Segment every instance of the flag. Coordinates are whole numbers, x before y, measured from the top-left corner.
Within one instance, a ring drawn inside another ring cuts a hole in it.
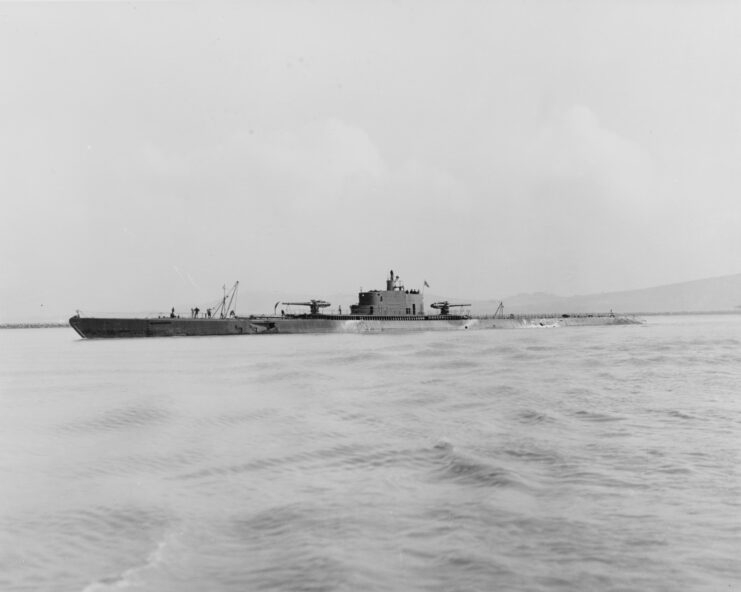
[[[429,285],[425,279],[424,284],[424,286],[427,287],[429,287]]]

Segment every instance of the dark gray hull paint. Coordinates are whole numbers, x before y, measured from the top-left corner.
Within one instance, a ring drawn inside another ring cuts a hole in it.
[[[396,317],[300,315],[286,317],[260,316],[223,319],[159,318],[110,318],[72,317],[68,322],[82,338],[162,337],[316,333],[367,333],[532,328],[550,328],[574,326],[590,326],[640,324],[642,322],[632,317],[611,315],[549,316],[528,316],[501,318],[487,317],[467,317],[434,315],[425,317]]]

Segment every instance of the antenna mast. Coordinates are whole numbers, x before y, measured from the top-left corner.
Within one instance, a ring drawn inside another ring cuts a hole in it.
[[[232,309],[232,304],[236,305],[237,290],[238,288],[239,282],[237,281],[229,292],[230,298],[227,307],[227,294],[225,284],[223,286],[223,293],[222,300],[219,304],[214,312],[214,318],[218,313],[219,318],[226,318],[229,314],[230,311],[234,312]]]
[[[236,300],[239,283],[239,281],[236,281],[234,286],[231,291],[231,295],[227,309],[228,313],[232,313],[236,314],[235,310],[232,307],[233,302],[236,308]]]

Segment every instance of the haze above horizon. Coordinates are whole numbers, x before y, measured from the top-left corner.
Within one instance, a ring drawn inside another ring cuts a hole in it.
[[[0,321],[68,317],[76,310],[133,310],[158,303],[199,302],[217,296],[222,285],[240,278],[243,289],[322,294],[379,286],[391,267],[413,288],[427,280],[435,292],[480,299],[535,292],[569,295],[630,290],[740,273],[741,207],[738,164],[741,160],[741,4],[720,2],[593,3],[557,1],[549,3],[386,2],[359,4],[332,2],[199,6],[176,3],[0,3],[0,196]]]

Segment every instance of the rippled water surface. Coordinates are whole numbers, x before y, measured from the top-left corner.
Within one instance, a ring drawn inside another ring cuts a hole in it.
[[[396,590],[737,590],[741,581],[741,316],[650,317],[644,326],[382,335],[269,336],[81,341],[71,329],[0,330],[0,589],[11,591]]]

